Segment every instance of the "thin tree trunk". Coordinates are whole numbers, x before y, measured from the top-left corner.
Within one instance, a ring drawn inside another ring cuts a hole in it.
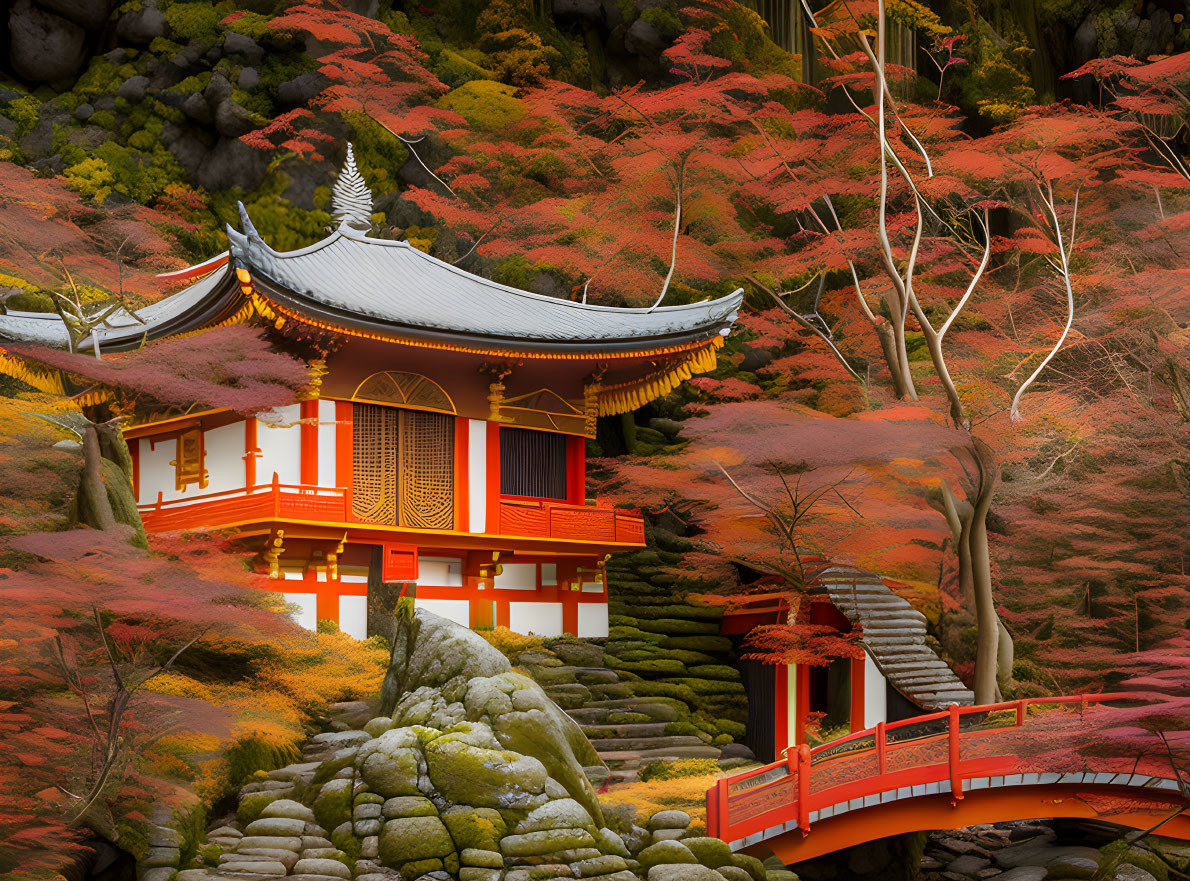
[[[117,523],[108,495],[102,472],[102,458],[98,434],[95,425],[88,425],[83,434],[84,465],[80,480],[78,506],[78,518],[80,522],[104,531],[114,529]]]
[[[973,588],[975,592],[977,626],[978,634],[975,681],[975,700],[977,704],[995,703],[999,697],[997,678],[1000,637],[1000,624],[995,605],[990,567],[990,553],[987,535],[986,519],[992,499],[995,482],[994,468],[989,466],[991,458],[985,445],[975,440],[980,481],[971,521],[968,543],[970,548]]]

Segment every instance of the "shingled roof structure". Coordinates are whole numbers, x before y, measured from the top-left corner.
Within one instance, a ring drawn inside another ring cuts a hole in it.
[[[886,679],[903,694],[924,709],[939,710],[951,704],[971,705],[975,694],[962,683],[951,669],[926,643],[926,617],[893,591],[878,575],[855,568],[839,566],[827,568],[816,576],[815,581],[822,586],[836,607],[851,621],[862,626],[862,642]]]
[[[573,302],[517,289],[477,276],[420,251],[407,242],[375,239],[344,225],[323,240],[306,248],[280,254],[262,240],[245,212],[242,232],[228,228],[232,258],[267,288],[266,293],[307,318],[359,330],[402,333],[430,339],[447,337],[524,350],[598,349],[627,351],[707,339],[727,333],[742,301],[742,290],[711,301],[657,308],[618,308]]]
[[[618,308],[574,302],[528,292],[487,280],[424,253],[408,243],[373,238],[344,223],[326,238],[306,248],[279,253],[266,244],[241,206],[243,232],[228,228],[231,261],[185,289],[137,311],[143,323],[126,315],[112,317],[110,328],[100,329],[100,345],[107,351],[135,347],[143,341],[210,326],[233,315],[250,300],[235,272],[249,273],[255,288],[283,313],[295,319],[375,337],[482,345],[486,348],[527,354],[564,351],[649,352],[672,346],[710,341],[727,334],[742,302],[742,290],[710,301],[657,308]],[[0,337],[65,348],[69,337],[58,316],[46,313],[11,313],[0,316]]]

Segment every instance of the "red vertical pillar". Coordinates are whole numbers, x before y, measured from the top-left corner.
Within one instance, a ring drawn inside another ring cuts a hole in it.
[[[585,439],[580,436],[568,436],[566,438],[566,458],[567,500],[570,504],[577,505],[585,504]]]
[[[578,599],[579,593],[568,586],[559,585],[555,588],[557,597],[562,602],[562,628],[564,633],[577,637],[578,625]]]
[[[345,520],[352,520],[351,494],[353,482],[353,448],[354,444],[353,421],[353,406],[350,402],[335,401],[336,436],[336,460],[335,465],[336,485],[345,491]]]
[[[795,720],[794,743],[799,745],[806,743],[805,730],[806,719],[809,713],[810,687],[809,666],[804,664],[796,666],[795,711]]]
[[[140,480],[139,473],[139,450],[140,446],[139,439],[133,439],[127,442],[127,448],[129,452],[132,470],[131,480],[133,489],[134,499],[140,501],[139,490],[139,484]]]
[[[779,664],[775,666],[774,690],[774,759],[779,758],[785,748],[793,744],[789,735],[788,717],[789,665]]]
[[[850,660],[850,731],[854,733],[865,729],[865,657]]]
[[[245,467],[245,486],[250,489],[257,484],[257,459],[260,454],[258,443],[258,423],[256,417],[248,417],[245,421],[245,453],[244,457]]]
[[[308,486],[316,486],[318,482],[318,399],[302,401],[300,405],[300,418],[301,468],[300,466],[301,484]]]

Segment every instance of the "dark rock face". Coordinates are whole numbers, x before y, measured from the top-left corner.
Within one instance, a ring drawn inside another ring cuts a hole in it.
[[[30,0],[16,0],[10,11],[8,19],[10,64],[19,77],[33,83],[52,83],[69,79],[80,69],[86,58],[85,48],[86,32],[78,24],[36,5]]]
[[[129,78],[122,83],[117,90],[116,95],[134,103],[141,100],[145,95],[150,82],[148,77],[142,75],[138,75]]]
[[[324,89],[329,83],[328,78],[317,72],[308,72],[283,83],[278,88],[278,101],[280,105],[290,108],[304,104]]]
[[[109,0],[38,0],[38,5],[88,30],[97,30],[105,24],[114,6]]]
[[[135,12],[131,12],[120,17],[117,26],[117,37],[122,41],[138,46],[147,46],[156,38],[164,35],[166,31],[166,21],[164,15],[152,5]]]

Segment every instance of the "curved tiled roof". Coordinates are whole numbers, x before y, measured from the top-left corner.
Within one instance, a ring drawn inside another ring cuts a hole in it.
[[[742,289],[712,301],[656,308],[618,308],[578,303],[532,293],[479,277],[428,255],[405,242],[376,239],[357,232],[345,224],[322,241],[303,249],[280,253],[267,246],[243,212],[244,233],[228,228],[231,254],[237,264],[281,288],[268,293],[290,295],[293,307],[324,321],[440,337],[457,337],[545,349],[596,347],[623,350],[694,341],[728,333],[743,298]]]
[[[146,337],[157,338],[180,326],[192,323],[197,312],[206,312],[210,303],[217,298],[229,273],[213,272],[184,289],[147,306],[135,310],[141,321],[122,311],[108,318],[109,327],[99,327],[98,333],[101,350],[135,347]],[[56,313],[10,312],[0,315],[0,338],[67,349],[70,339],[65,326]],[[87,338],[79,346],[80,351],[89,351],[93,346],[91,338]]]

